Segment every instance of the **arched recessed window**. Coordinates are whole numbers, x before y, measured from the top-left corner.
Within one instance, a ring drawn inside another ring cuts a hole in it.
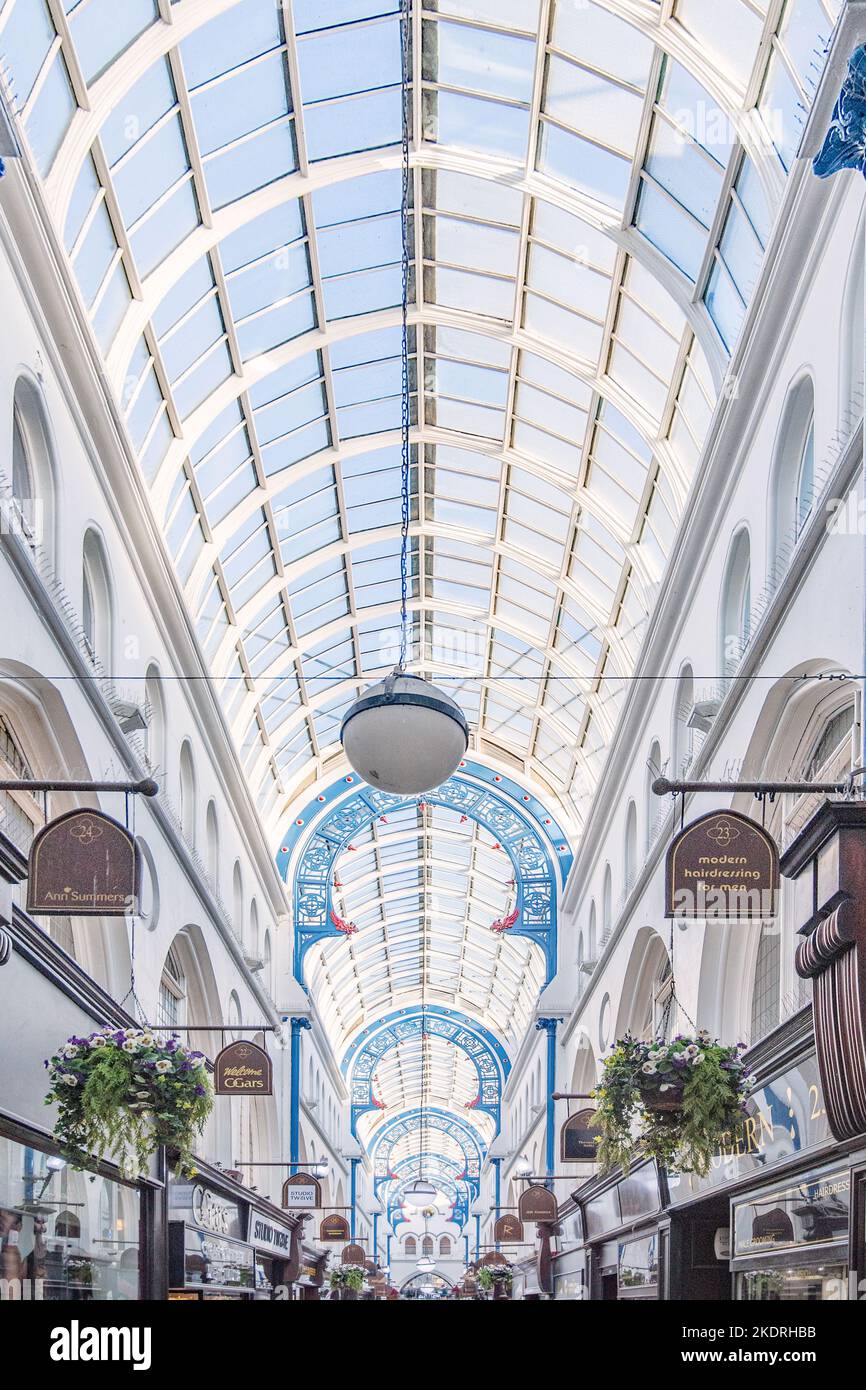
[[[594,965],[597,960],[597,951],[598,947],[597,934],[597,917],[595,901],[591,902],[588,924],[588,962]]]
[[[185,740],[181,746],[179,765],[179,805],[181,828],[184,837],[191,846],[195,846],[196,834],[196,782],[192,750],[189,740]]]
[[[625,889],[627,894],[634,885],[637,874],[638,840],[636,807],[634,801],[630,801],[627,809],[624,842]]]
[[[845,439],[851,436],[864,411],[864,318],[864,223],[862,219],[854,240],[854,249],[849,268],[843,304],[840,385],[840,432]]]
[[[207,805],[205,830],[206,846],[206,867],[212,884],[218,891],[219,885],[219,832],[216,807],[214,800],[210,800]]]
[[[814,389],[811,377],[804,374],[789,392],[782,414],[776,443],[772,477],[773,493],[771,511],[771,559],[779,575],[786,566],[791,551],[805,526],[814,506],[815,459],[814,418],[815,411]]]
[[[151,769],[161,772],[165,767],[166,723],[164,701],[159,669],[154,662],[147,667],[145,682],[145,695],[148,721],[147,740],[147,756]]]
[[[406,1256],[416,1257],[417,1252],[417,1245],[416,1238],[412,1235],[406,1236],[404,1247]]]
[[[232,883],[232,914],[235,933],[242,938],[244,925],[244,914],[243,881],[240,863],[236,860],[233,868]]]
[[[729,556],[723,589],[721,639],[721,669],[726,679],[732,677],[738,669],[749,643],[751,635],[751,556],[749,535],[744,527],[736,536]]]
[[[751,1035],[749,1041],[753,1044],[762,1038],[779,1022],[780,1000],[781,934],[775,921],[762,924],[754,977],[751,1016]]]
[[[450,1238],[446,1235],[441,1235],[439,1243],[439,1250],[440,1256],[450,1256],[452,1247]]]
[[[273,964],[272,957],[272,944],[270,931],[266,930],[264,935],[263,952],[263,976],[265,987],[272,997],[274,993]]]
[[[228,1022],[232,1030],[239,1030],[243,1020],[242,1012],[239,997],[236,991],[232,991],[229,998],[228,1007]]]
[[[260,960],[260,935],[259,920],[257,903],[254,897],[251,903],[249,917],[249,951],[251,958],[255,961]]]
[[[815,743],[803,769],[803,780],[838,780],[844,772],[850,770],[851,758],[851,732],[854,724],[855,714],[854,704],[846,704],[828,719]]]
[[[672,724],[672,775],[674,779],[683,777],[691,763],[694,755],[694,729],[688,724],[695,704],[694,678],[692,666],[686,663],[681,670],[675,693]]]
[[[113,635],[113,618],[112,595],[109,569],[102,542],[97,533],[91,529],[85,535],[82,556],[82,603],[81,612],[84,640],[88,655],[108,674],[112,669]]]
[[[54,470],[46,416],[41,397],[35,385],[22,376],[15,386],[12,416],[12,508],[6,522],[21,538],[32,553],[40,546],[51,559],[54,547]]]
[[[607,863],[604,874],[602,898],[602,941],[605,941],[612,927],[612,915],[613,911],[611,866]]]
[[[434,1242],[432,1237],[428,1235],[424,1235],[422,1242],[422,1255],[425,1257],[432,1257],[434,1254]]]
[[[160,983],[157,1015],[160,1026],[169,1028],[183,1024],[185,1016],[185,1004],[187,991],[186,978],[179,958],[173,947],[167,954]]]
[[[645,813],[646,835],[645,844],[648,852],[654,842],[656,830],[664,813],[663,801],[653,792],[653,783],[661,774],[661,748],[658,740],[654,740],[651,745],[647,761],[645,788]]]

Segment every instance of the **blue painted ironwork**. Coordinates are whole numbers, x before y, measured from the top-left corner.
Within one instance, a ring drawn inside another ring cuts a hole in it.
[[[518,919],[512,931],[536,941],[545,954],[548,981],[555,971],[558,894],[574,860],[567,840],[544,806],[510,779],[467,759],[446,783],[421,798],[395,796],[372,789],[354,774],[347,774],[309,803],[284,835],[276,860],[284,879],[293,865],[294,941],[294,974],[303,985],[303,960],[308,949],[317,941],[341,934],[331,920],[333,871],[336,861],[357,834],[379,816],[423,801],[450,809],[473,820],[488,830],[509,858],[517,891]]]
[[[855,168],[866,176],[866,45],[860,45],[849,57],[847,74],[840,91],[822,147],[813,160],[813,170],[820,178],[828,177],[844,169]]]
[[[546,1175],[552,1178],[555,1168],[555,1111],[552,1096],[556,1089],[556,1034],[557,1026],[561,1019],[554,1017],[546,1017],[537,1019],[536,1028],[547,1033],[547,1058],[546,1129]]]
[[[475,1194],[468,1180],[445,1170],[455,1168],[453,1162],[444,1156],[426,1153],[424,1157],[424,1175],[430,1179],[451,1203],[451,1210],[444,1219],[453,1221],[462,1228],[468,1221],[469,1207]],[[419,1155],[411,1155],[401,1160],[394,1175],[389,1177],[382,1191],[382,1198],[393,1226],[406,1219],[403,1207],[406,1188],[421,1175],[422,1161]],[[430,1167],[431,1160],[436,1160],[439,1166],[432,1173]]]
[[[351,1130],[355,1135],[357,1122],[361,1115],[378,1108],[373,1099],[373,1078],[380,1059],[399,1044],[421,1037],[422,1028],[427,1036],[439,1037],[461,1049],[474,1064],[478,1077],[478,1101],[473,1107],[491,1115],[499,1133],[502,1090],[510,1070],[510,1062],[506,1051],[489,1030],[460,1012],[435,1005],[427,1005],[399,1010],[371,1024],[356,1036],[343,1058],[342,1071],[348,1082],[351,1106]]]
[[[494,1168],[494,1186],[495,1218],[498,1222],[500,1216],[501,1202],[501,1158],[497,1157],[491,1160]],[[500,1248],[498,1240],[495,1245],[497,1250]]]
[[[455,1114],[441,1109],[424,1107],[423,1118],[425,1132],[432,1131],[446,1134],[457,1143],[464,1155],[466,1181],[477,1192],[486,1145],[472,1125]],[[369,1150],[373,1168],[374,1189],[389,1178],[392,1172],[391,1153],[397,1142],[408,1135],[417,1133],[421,1127],[423,1113],[418,1109],[400,1114],[380,1128],[370,1141]]]
[[[357,1156],[350,1159],[350,1201],[351,1205],[350,1222],[350,1232],[352,1241],[354,1241],[356,1236],[356,1211],[357,1189],[357,1166],[360,1160]]]
[[[290,1164],[296,1168],[299,1162],[300,1140],[300,1080],[301,1076],[300,1057],[300,1040],[302,1031],[311,1029],[311,1021],[304,1017],[291,1017],[290,1022],[291,1048],[290,1071]]]
[[[813,161],[813,170],[820,178],[826,178],[844,169],[857,169],[866,177],[866,45],[860,45],[851,54],[848,61],[848,69],[821,149]],[[866,718],[861,723],[861,765],[866,765]],[[861,494],[866,504],[866,452],[864,452],[864,463],[861,484]],[[866,675],[865,673],[860,695],[862,707],[866,709]],[[866,627],[863,630],[863,669],[866,674]],[[863,565],[866,576],[866,547],[864,547]]]

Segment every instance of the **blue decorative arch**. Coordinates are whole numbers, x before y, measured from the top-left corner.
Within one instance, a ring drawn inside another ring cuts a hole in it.
[[[348,1077],[351,1106],[351,1130],[355,1135],[357,1122],[362,1114],[378,1108],[374,1103],[372,1093],[373,1075],[380,1060],[385,1054],[405,1041],[421,1036],[422,1026],[427,1035],[439,1037],[459,1047],[475,1065],[478,1078],[478,1100],[473,1108],[491,1114],[498,1134],[500,1126],[500,1110],[502,1090],[510,1070],[510,1061],[504,1048],[486,1028],[460,1012],[434,1005],[400,1009],[371,1024],[355,1037],[343,1058],[342,1069],[344,1077]]]
[[[452,1209],[449,1219],[464,1227],[475,1192],[467,1181],[446,1171],[443,1166],[431,1169],[430,1162],[438,1159],[441,1164],[453,1168],[453,1164],[441,1155],[425,1154],[424,1175],[435,1181],[437,1187],[450,1200]],[[408,1185],[421,1175],[421,1161],[415,1156],[400,1161],[398,1177],[389,1179],[389,1185],[383,1189],[383,1202],[392,1226],[406,1219],[402,1212],[405,1192]]]
[[[483,825],[501,846],[511,861],[517,892],[518,921],[511,930],[536,941],[545,953],[548,981],[556,970],[556,938],[558,895],[574,859],[562,829],[541,803],[509,778],[467,759],[448,781],[422,798],[393,796],[373,789],[353,774],[347,774],[309,803],[286,831],[275,860],[285,880],[293,863],[294,975],[303,986],[303,962],[307,950],[317,941],[340,934],[329,918],[332,906],[331,889],[335,861],[356,834],[380,815],[423,801],[449,808]]]
[[[486,1147],[482,1139],[469,1123],[453,1113],[437,1108],[424,1108],[423,1117],[425,1130],[447,1134],[458,1144],[464,1156],[465,1164],[465,1180],[473,1191],[477,1191]],[[393,1148],[399,1140],[418,1131],[421,1125],[422,1113],[420,1108],[401,1114],[383,1125],[371,1139],[369,1149],[373,1170],[374,1189],[391,1179],[392,1171],[390,1157]]]

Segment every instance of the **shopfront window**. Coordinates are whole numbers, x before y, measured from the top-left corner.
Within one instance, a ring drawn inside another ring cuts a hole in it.
[[[91,1301],[136,1299],[139,1295],[139,1195],[136,1190],[93,1174],[74,1171],[60,1160],[0,1136],[0,1301],[15,1299]]]
[[[847,1271],[843,1265],[788,1267],[743,1272],[737,1275],[737,1300],[746,1301],[839,1301],[847,1298]]]

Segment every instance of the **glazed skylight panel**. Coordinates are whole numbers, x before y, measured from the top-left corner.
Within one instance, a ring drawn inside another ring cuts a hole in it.
[[[434,143],[483,152],[513,163],[526,162],[535,59],[535,38],[454,19],[424,19],[422,37],[423,113],[423,137]]]
[[[313,9],[295,6],[296,47],[304,110],[305,141],[308,158],[314,162],[357,151],[392,145],[400,139],[401,119],[400,77],[401,71],[399,20],[386,0],[374,17],[354,18],[353,10],[370,8],[339,4]]]
[[[824,63],[827,43],[840,7],[839,0],[787,0],[778,29],[772,40],[770,57],[757,106],[768,136],[783,168],[788,170],[793,162],[800,136]]]
[[[733,351],[760,269],[766,244],[771,230],[773,215],[752,160],[746,156],[743,161],[731,195],[727,214],[704,295],[706,306],[728,351]]]
[[[655,49],[651,40],[597,4],[560,0],[552,6],[552,19],[547,56],[538,157],[538,170],[581,191],[593,201],[619,210],[624,206],[641,125],[644,96],[651,74]]]
[[[693,283],[699,275],[733,143],[731,122],[706,90],[677,62],[667,57],[662,70],[634,219],[638,229]]]
[[[253,0],[245,0],[202,26],[181,42],[179,48],[210,206],[215,211],[297,169],[297,155],[285,42],[280,5],[262,6]]]

